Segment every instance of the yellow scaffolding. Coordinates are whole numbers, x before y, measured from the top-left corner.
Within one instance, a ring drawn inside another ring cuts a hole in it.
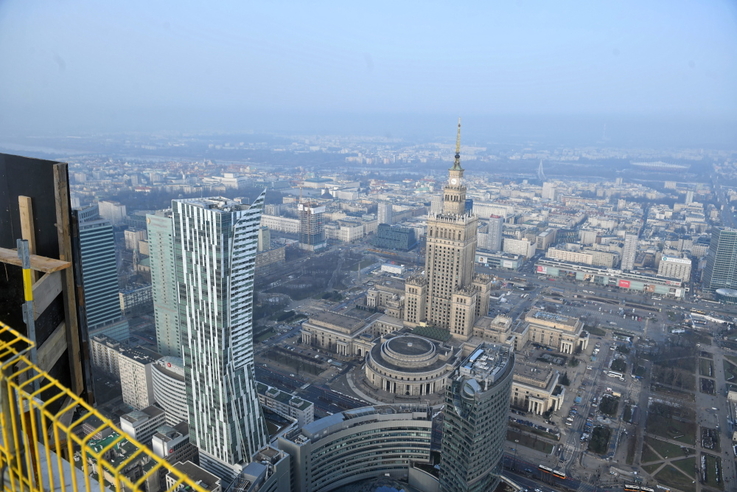
[[[146,447],[126,435],[114,424],[49,375],[30,362],[29,352],[34,345],[31,341],[6,325],[0,322],[0,482],[1,490],[15,491],[89,491],[96,490],[137,491],[178,490],[207,491]],[[104,441],[104,445],[95,444],[94,436],[111,432],[112,437]],[[85,422],[95,422],[94,432],[82,433],[82,427]],[[175,480],[168,489],[162,481],[169,472]],[[120,451],[123,444],[129,452]]]

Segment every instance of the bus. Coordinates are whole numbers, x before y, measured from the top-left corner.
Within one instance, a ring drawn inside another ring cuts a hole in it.
[[[539,470],[552,475],[557,478],[564,480],[566,479],[566,474],[564,471],[560,470],[556,470],[542,464],[538,466]]]

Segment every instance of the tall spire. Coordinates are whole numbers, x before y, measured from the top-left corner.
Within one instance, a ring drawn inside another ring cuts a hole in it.
[[[459,116],[457,133],[456,148],[455,157],[453,167],[450,169],[455,170],[462,170],[460,162],[460,154],[461,132],[461,119]]]

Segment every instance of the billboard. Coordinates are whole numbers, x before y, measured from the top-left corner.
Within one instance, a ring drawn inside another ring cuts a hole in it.
[[[547,274],[547,268],[546,266],[538,265],[536,268],[537,273],[542,274]]]
[[[620,279],[618,282],[618,287],[625,288],[630,288],[630,281]]]

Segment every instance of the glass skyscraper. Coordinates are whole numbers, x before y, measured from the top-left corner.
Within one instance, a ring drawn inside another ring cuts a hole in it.
[[[255,387],[252,318],[254,275],[258,233],[264,198],[264,192],[250,205],[223,198],[172,200],[173,238],[178,300],[191,441],[199,448],[201,466],[230,484],[255,452],[267,443],[267,434]]]
[[[716,229],[712,234],[707,260],[707,264],[704,272],[703,285],[704,290],[712,292],[717,289],[724,288],[734,289],[737,288],[737,229]]]
[[[509,346],[483,343],[463,362],[453,375],[446,393],[439,482],[442,492],[480,492],[493,491],[499,483],[502,463],[503,447],[506,436],[514,363],[514,353]]]

